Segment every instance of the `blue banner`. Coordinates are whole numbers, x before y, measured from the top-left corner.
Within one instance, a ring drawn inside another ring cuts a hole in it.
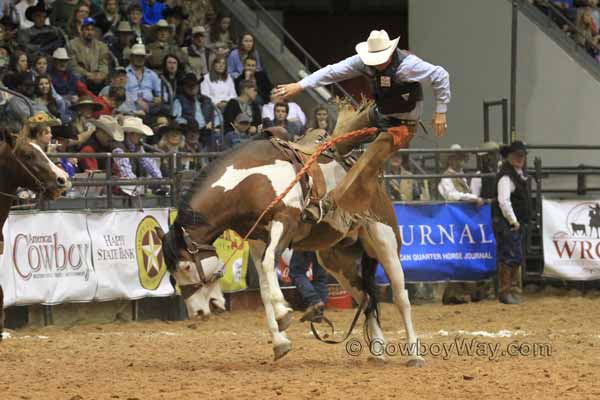
[[[406,281],[411,282],[440,281],[474,281],[487,279],[495,273],[496,265],[496,248],[491,219],[491,207],[487,204],[479,208],[472,203],[446,203],[437,205],[421,205],[395,204],[395,210],[402,241],[400,255]],[[388,278],[380,265],[377,272],[377,283],[382,285],[389,284]]]

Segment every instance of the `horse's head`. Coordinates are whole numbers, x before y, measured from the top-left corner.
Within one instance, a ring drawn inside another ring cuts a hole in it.
[[[225,310],[225,300],[220,289],[219,279],[223,273],[223,264],[219,259],[214,246],[198,244],[192,239],[187,229],[176,223],[170,227],[169,233],[165,234],[159,230],[158,234],[162,242],[163,253],[167,267],[179,286],[190,318],[208,318],[212,312],[221,312]]]
[[[1,155],[5,160],[4,164],[7,169],[4,173],[8,175],[14,184],[18,186],[25,187],[36,192],[41,192],[53,199],[58,198],[63,192],[71,187],[68,174],[64,171],[56,166],[48,157],[40,146],[33,142],[29,136],[27,129],[23,129],[21,133],[15,136],[8,137],[6,141],[8,146],[5,152]]]

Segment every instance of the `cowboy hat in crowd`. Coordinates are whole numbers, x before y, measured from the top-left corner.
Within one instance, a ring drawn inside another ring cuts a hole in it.
[[[112,116],[108,115],[101,115],[98,119],[92,120],[91,123],[104,132],[111,136],[115,141],[122,142],[124,139],[124,133],[123,129],[116,118]]]
[[[126,133],[130,132],[135,133],[141,134],[147,136],[153,136],[154,134],[153,130],[148,126],[144,124],[142,119],[137,117],[130,116],[126,116],[122,118],[122,123],[123,131]]]

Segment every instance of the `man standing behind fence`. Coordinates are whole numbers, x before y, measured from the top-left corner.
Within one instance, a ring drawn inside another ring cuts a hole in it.
[[[493,224],[497,247],[497,271],[499,291],[499,301],[505,304],[520,304],[521,300],[517,295],[518,285],[512,282],[517,281],[518,275],[523,262],[523,230],[522,225],[528,223],[530,216],[530,200],[528,196],[528,178],[524,171],[526,158],[526,145],[520,141],[515,141],[509,145],[500,149],[502,156],[506,158],[502,165],[498,174],[497,187],[497,196],[498,204],[494,208]]]

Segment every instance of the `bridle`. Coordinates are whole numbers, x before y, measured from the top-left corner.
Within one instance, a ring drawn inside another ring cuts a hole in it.
[[[192,257],[200,278],[200,282],[195,284],[185,285],[186,288],[194,289],[198,289],[203,286],[212,284],[223,276],[225,272],[225,265],[223,264],[220,269],[209,278],[206,277],[202,264],[202,260],[200,257],[200,251],[207,251],[216,254],[216,249],[214,245],[200,244],[194,241],[188,231],[182,226],[180,228],[183,234],[183,238],[186,246],[186,250]]]
[[[47,189],[46,185],[32,172],[30,168],[26,166],[24,162],[18,157],[16,156],[15,152],[18,145],[9,153],[13,156],[12,157],[27,174],[31,177],[34,182],[38,187],[38,192],[41,194],[46,193]],[[0,192],[0,196],[4,196],[13,199],[19,199],[19,197],[13,194],[2,192]]]

